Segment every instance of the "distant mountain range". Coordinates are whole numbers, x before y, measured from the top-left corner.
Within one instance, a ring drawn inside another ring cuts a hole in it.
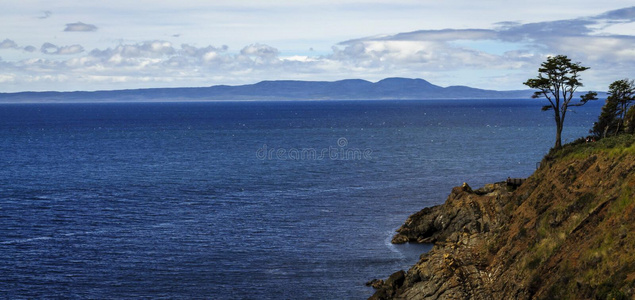
[[[121,102],[146,101],[194,101],[217,100],[367,100],[400,99],[408,100],[423,99],[510,99],[531,98],[532,90],[499,91],[480,89],[463,86],[440,87],[422,79],[388,78],[375,83],[358,79],[351,79],[331,82],[319,81],[293,81],[289,80],[273,81],[264,81],[254,84],[235,86],[219,85],[208,87],[180,88],[161,88],[99,91],[89,92],[85,91],[67,92],[34,92],[0,93],[0,102],[6,103],[13,102]]]

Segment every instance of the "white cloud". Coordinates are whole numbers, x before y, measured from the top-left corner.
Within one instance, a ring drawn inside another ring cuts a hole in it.
[[[38,49],[34,48],[36,47],[30,46],[20,47],[15,41],[8,39],[6,39],[1,42],[0,43],[0,49],[9,49],[22,50],[28,52],[33,52]]]
[[[66,46],[58,48],[57,54],[63,55],[67,55],[80,53],[84,51],[83,47],[79,45],[69,45],[71,46]]]
[[[441,72],[465,72],[471,70],[524,70],[531,73],[548,54],[565,54],[593,69],[611,69],[616,77],[629,77],[635,64],[635,35],[613,35],[600,32],[601,24],[630,24],[635,22],[635,7],[612,11],[591,17],[534,23],[502,22],[492,29],[461,29],[423,30],[392,35],[365,38],[339,43],[343,48],[335,47],[330,58],[357,67],[380,69],[387,71],[411,73],[416,69]],[[612,79],[607,78],[595,86],[604,89]],[[504,51],[492,51],[492,49],[503,49],[500,44],[504,44]]]
[[[104,50],[95,49],[90,52],[90,55],[99,58],[109,58],[116,56],[123,58],[134,58],[157,57],[162,57],[168,55],[174,54],[175,50],[171,43],[164,41],[154,40],[156,41],[148,41],[137,44],[121,44],[114,48],[108,48]]]
[[[59,47],[51,43],[46,42],[42,45],[40,49],[42,53],[46,54],[57,55],[69,55],[76,54],[80,53],[84,51],[83,47],[79,45],[75,45],[65,46]]]
[[[316,59],[308,56],[298,55],[292,55],[294,56],[284,57],[281,59],[287,61],[304,62],[314,62],[318,60]]]
[[[45,19],[49,18],[52,14],[52,12],[50,11],[44,11],[42,16],[38,17],[40,19]]]
[[[14,74],[0,74],[0,83],[12,83],[15,81],[16,77]]]
[[[48,43],[45,43],[41,46],[40,51],[45,54],[56,54],[57,50],[58,52],[58,48],[56,45],[46,42]]]
[[[5,39],[4,41],[0,42],[0,49],[17,49],[18,47],[18,46],[14,41],[9,39]]]
[[[267,61],[269,62],[277,60],[279,52],[276,48],[267,45],[259,44],[253,44],[245,47],[240,51],[241,55],[247,56],[256,60],[260,59],[260,61]]]
[[[64,31],[69,32],[90,32],[97,31],[97,26],[91,24],[87,24],[80,22],[75,22],[77,23],[72,23],[66,24]]]

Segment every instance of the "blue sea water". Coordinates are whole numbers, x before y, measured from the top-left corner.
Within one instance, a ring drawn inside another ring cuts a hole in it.
[[[374,292],[363,284],[373,278],[383,278],[416,262],[430,245],[390,245],[394,231],[409,215],[425,207],[444,202],[452,187],[466,182],[475,188],[511,177],[528,177],[553,143],[555,132],[552,112],[540,112],[541,102],[534,100],[457,100],[449,101],[332,101],[72,104],[0,104],[0,298],[196,298],[219,299],[363,299]],[[571,141],[586,134],[599,114],[601,103],[593,103],[568,113],[563,141]]]

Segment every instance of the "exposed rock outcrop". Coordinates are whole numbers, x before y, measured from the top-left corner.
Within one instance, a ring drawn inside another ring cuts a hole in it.
[[[497,228],[503,220],[499,218],[506,216],[499,213],[503,205],[509,202],[511,194],[506,184],[502,183],[490,184],[474,192],[465,182],[462,187],[454,187],[445,204],[424,209],[408,218],[405,223],[397,230],[398,234],[394,236],[392,243],[399,243],[410,242],[425,243],[444,242],[448,240],[456,242],[460,235],[488,232],[493,228]]]
[[[401,276],[387,280],[393,283],[380,285],[372,299],[631,299],[635,293],[635,166],[635,137],[624,137],[617,141],[608,139],[596,145],[572,145],[547,156],[539,169],[513,192],[505,183],[491,184],[474,191],[467,184],[454,188],[443,205],[427,208],[409,217],[393,239],[393,243],[412,242],[434,242],[433,250],[421,256],[420,261]]]

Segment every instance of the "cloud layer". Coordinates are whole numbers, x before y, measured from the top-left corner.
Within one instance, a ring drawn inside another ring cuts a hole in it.
[[[87,50],[80,44],[58,46],[51,42],[44,42],[37,53],[35,46],[21,46],[9,38],[0,43],[0,54],[9,51],[19,52],[28,58],[5,61],[1,59],[0,83],[12,83],[18,86],[29,86],[33,89],[50,89],[64,82],[70,87],[81,89],[110,89],[155,86],[204,86],[218,84],[244,84],[269,79],[335,80],[347,78],[360,78],[374,80],[392,76],[421,77],[438,84],[463,84],[470,78],[471,85],[483,88],[503,89],[524,88],[521,83],[529,77],[533,77],[540,63],[549,55],[564,54],[592,69],[584,75],[585,84],[594,89],[604,89],[611,81],[631,76],[635,65],[635,35],[607,33],[606,28],[635,24],[635,6],[591,16],[572,19],[532,23],[506,22],[496,23],[492,28],[424,30],[349,40],[333,46],[330,52],[312,56],[308,55],[287,54],[271,45],[255,42],[238,50],[222,45],[199,46],[188,44],[177,44],[162,39],[122,43],[108,48]],[[65,31],[95,32],[96,26],[79,22],[66,25]]]

